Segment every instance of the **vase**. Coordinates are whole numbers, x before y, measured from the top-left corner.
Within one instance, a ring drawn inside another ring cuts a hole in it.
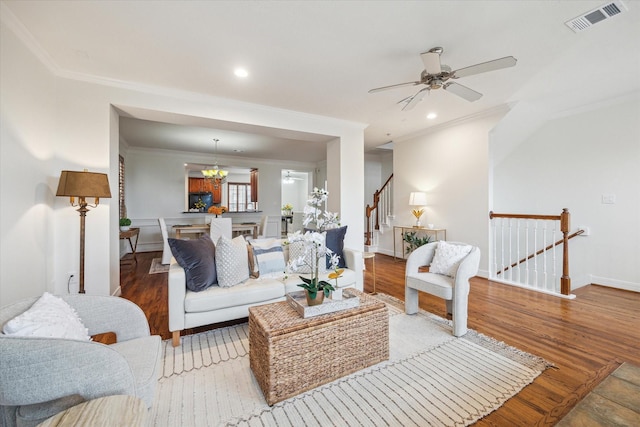
[[[324,293],[323,291],[319,291],[316,293],[316,297],[313,299],[311,299],[308,291],[305,291],[306,300],[308,306],[313,306],[322,304],[324,299]]]
[[[120,231],[128,231],[130,230],[130,226],[120,226],[119,229],[120,227]]]

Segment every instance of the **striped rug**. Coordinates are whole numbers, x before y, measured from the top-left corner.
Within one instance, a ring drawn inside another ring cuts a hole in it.
[[[249,367],[247,323],[184,337],[181,347],[173,348],[169,339],[164,342],[164,364],[149,422],[152,426],[457,426],[469,425],[496,409],[534,379],[549,365],[541,359],[470,330],[463,338],[453,338],[449,321],[424,312],[409,317],[402,312],[402,303],[388,296],[378,295],[390,307],[390,360],[376,365],[269,407],[266,403]]]

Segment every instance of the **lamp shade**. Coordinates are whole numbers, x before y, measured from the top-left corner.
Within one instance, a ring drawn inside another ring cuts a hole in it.
[[[422,192],[411,192],[410,195],[409,205],[412,206],[423,206],[427,205],[426,197],[426,193]]]
[[[111,194],[107,175],[103,173],[96,173],[90,172],[86,171],[62,171],[60,178],[56,196],[94,197],[95,198],[111,198]]]

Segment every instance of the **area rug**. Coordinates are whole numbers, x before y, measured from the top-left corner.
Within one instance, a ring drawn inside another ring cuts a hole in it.
[[[462,426],[471,424],[496,409],[537,377],[549,364],[540,358],[508,346],[471,330],[462,338],[453,338],[449,321],[422,311],[413,316],[405,315],[400,301],[384,295],[377,296],[389,306],[390,344],[391,359],[268,407],[249,366],[248,328],[247,323],[183,337],[181,347],[173,348],[170,339],[163,342],[163,367],[148,425],[155,426],[359,426]]]
[[[164,265],[161,262],[161,258],[153,258],[152,261],[150,269],[148,274],[150,274],[167,273],[169,270],[170,264]]]

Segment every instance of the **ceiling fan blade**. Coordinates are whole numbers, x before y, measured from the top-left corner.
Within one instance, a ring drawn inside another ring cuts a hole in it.
[[[411,110],[422,100],[425,95],[429,90],[429,88],[427,87],[417,92],[413,97],[405,98],[406,101],[408,98],[408,101],[404,107],[403,106],[402,111],[407,111]]]
[[[456,70],[451,73],[451,78],[458,78],[481,73],[492,71],[515,66],[518,60],[512,56],[502,58],[474,65]]]
[[[374,93],[390,89],[392,89],[405,86],[414,86],[419,84],[422,82],[416,81],[412,82],[408,82],[397,84],[386,86],[375,88],[368,91],[368,93]]]
[[[463,85],[453,82],[449,82],[442,87],[446,90],[452,93],[471,102],[475,101],[479,99],[484,95]]]
[[[440,59],[440,55],[444,49],[437,47],[431,49],[427,52],[421,54],[421,58],[424,64],[426,73],[433,75],[440,74],[442,71]]]

